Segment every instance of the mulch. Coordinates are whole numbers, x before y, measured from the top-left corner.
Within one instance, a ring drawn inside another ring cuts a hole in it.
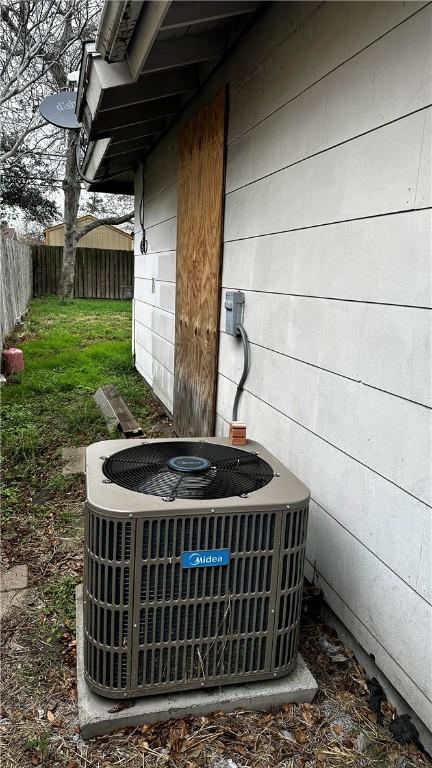
[[[231,714],[216,712],[206,717],[191,717],[128,729],[84,742],[80,737],[76,710],[75,643],[73,628],[66,625],[59,639],[54,642],[47,640],[50,618],[44,615],[37,588],[33,588],[26,610],[8,617],[3,627],[2,675],[4,691],[0,727],[4,768],[39,766],[54,768],[153,768],[166,766],[172,768],[337,768],[344,766],[412,768],[432,765],[432,761],[414,744],[400,745],[394,739],[389,727],[396,713],[389,703],[382,703],[382,722],[377,724],[377,714],[371,711],[365,673],[352,654],[338,639],[333,630],[321,623],[317,611],[305,610],[299,648],[319,683],[319,692],[312,704],[286,705],[267,712],[238,711]],[[306,590],[305,606],[309,609],[310,590]]]

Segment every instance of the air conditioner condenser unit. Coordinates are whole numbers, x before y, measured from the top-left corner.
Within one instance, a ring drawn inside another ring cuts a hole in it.
[[[128,698],[184,689],[215,686],[283,676],[291,671],[296,663],[301,606],[309,489],[259,444],[251,441],[242,449],[232,447],[226,440],[213,438],[144,441],[139,439],[104,441],[90,446],[87,450],[85,532],[84,606],[85,678],[91,689],[106,698]]]

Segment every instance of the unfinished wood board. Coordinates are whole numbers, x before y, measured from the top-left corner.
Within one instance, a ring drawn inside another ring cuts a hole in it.
[[[118,393],[115,387],[111,385],[106,385],[97,389],[94,399],[101,409],[109,428],[113,428],[117,427],[123,433],[125,437],[135,437],[143,434],[141,427],[135,419],[123,400]]]
[[[175,368],[174,395],[174,428],[179,436],[207,436],[213,434],[215,410],[220,290],[225,140],[225,91],[223,88],[183,129],[180,137],[177,192],[177,230]]]

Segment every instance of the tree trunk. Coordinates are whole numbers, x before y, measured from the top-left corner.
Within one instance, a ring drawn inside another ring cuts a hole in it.
[[[67,133],[67,146],[65,176],[62,184],[64,193],[64,243],[62,269],[59,293],[63,298],[73,298],[76,254],[76,225],[81,187],[76,166],[76,143],[78,139],[78,133],[70,129]]]

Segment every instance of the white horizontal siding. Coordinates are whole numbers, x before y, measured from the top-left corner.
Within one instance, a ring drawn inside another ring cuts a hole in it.
[[[425,121],[423,131],[421,152],[419,160],[418,177],[416,188],[416,192],[415,203],[416,207],[420,208],[424,206],[431,206],[432,190],[432,158],[431,151],[432,113],[430,109],[425,113]],[[431,81],[431,95],[432,93],[432,79]]]
[[[137,254],[135,261],[135,276],[138,278],[146,278],[150,279],[154,278],[166,282],[175,282],[176,278],[175,269],[175,251],[162,252],[158,253]]]
[[[416,3],[392,2],[385,5],[379,2],[349,3],[338,4],[330,2],[321,4],[294,33],[290,34],[267,55],[259,66],[255,66],[256,51],[245,46],[251,57],[251,73],[232,94],[230,107],[229,142],[261,121],[306,89],[313,86],[362,50],[376,41],[414,13],[424,7],[427,3]],[[272,20],[275,25],[287,12],[281,3]],[[352,90],[356,90],[356,83],[352,80]],[[319,116],[314,114],[308,118],[314,120]]]
[[[174,378],[173,374],[164,367],[160,362],[153,358],[153,391],[171,414],[173,410],[173,400]]]
[[[172,373],[154,357],[153,353],[147,351],[136,339],[135,344],[135,366],[151,387],[156,395],[166,407],[169,412],[172,412],[173,400],[173,386],[174,378]]]
[[[432,8],[429,6],[348,61],[346,65],[335,70],[331,74],[275,112],[268,118],[231,143],[228,149],[227,178],[227,192],[323,150],[419,109],[430,103],[431,33]],[[287,82],[287,97],[289,97],[295,81],[295,74]]]
[[[316,501],[335,519],[410,586],[421,593],[432,603],[432,591],[430,582],[422,571],[424,560],[425,525],[430,518],[430,510],[426,505],[375,472],[297,421],[292,416],[276,411],[274,407],[267,405],[246,391],[241,404],[242,418],[247,418],[251,436],[262,441],[309,486]],[[219,415],[218,434],[225,434],[235,390],[233,383],[223,377],[219,382],[217,409]]]
[[[175,127],[162,141],[151,155],[146,159],[145,178],[145,200],[148,201],[175,182],[177,174],[177,131]]]
[[[241,418],[246,420],[250,437],[259,440],[311,488],[313,500],[323,507],[324,522],[316,534],[316,518],[311,516],[308,535],[307,556],[333,587],[341,593],[355,615],[384,646],[393,660],[389,670],[389,678],[400,666],[415,684],[401,689],[417,712],[425,698],[424,688],[427,683],[423,676],[414,676],[417,668],[414,663],[416,655],[424,660],[427,649],[430,606],[420,595],[422,590],[419,583],[423,527],[431,511],[419,502],[289,418],[245,392],[241,404]],[[235,385],[222,377],[219,381],[217,409],[218,414],[217,425],[218,434],[226,434]],[[407,621],[411,610],[419,624],[412,643],[411,634],[405,646],[407,634],[402,631],[396,649],[391,638],[391,612],[402,614]],[[375,590],[369,590],[369,583],[384,584],[378,603]],[[385,600],[388,604],[386,621],[379,624],[380,609]],[[340,569],[331,571],[333,560],[341,563]],[[331,545],[319,546],[327,537],[331,537]],[[360,604],[358,593],[362,588],[363,596]],[[331,523],[335,535],[327,531]],[[352,590],[352,580],[360,585]],[[425,590],[429,590],[429,582],[424,583]]]
[[[430,108],[400,120],[326,152],[227,195],[225,214],[225,237],[227,241],[342,221],[380,215],[431,205],[430,189],[424,189],[418,195],[419,163],[423,141],[430,144]]]
[[[136,323],[136,341],[164,366],[169,372],[174,373],[174,345],[156,333],[150,328],[144,325],[137,320]]]
[[[235,48],[221,76],[216,75],[216,79],[220,83],[225,76],[230,81],[230,90],[233,94],[248,81],[267,59],[271,57],[276,49],[299,32],[305,23],[316,11],[320,4],[319,0],[315,1],[293,2],[283,8],[280,3],[267,3],[265,12],[261,17],[259,22],[251,27],[239,46]],[[228,126],[229,132],[232,127]]]
[[[172,413],[173,403],[173,388],[174,376],[137,342],[135,346],[135,366],[138,371],[152,388],[153,392],[159,399],[170,413]]]
[[[322,299],[246,291],[244,319],[250,341],[258,345],[368,385],[426,405],[431,405],[430,310],[419,311],[412,308]],[[407,361],[406,365],[398,368],[398,377],[395,376],[395,362],[401,357]],[[224,327],[224,288],[222,306],[221,327]]]
[[[317,505],[312,502],[310,513],[311,524],[308,545],[308,559],[313,563],[318,560],[324,564],[319,570],[330,585],[338,585],[338,594],[349,605],[355,604],[357,617],[367,626],[393,659],[403,661],[403,670],[415,682],[418,689],[428,700],[432,700],[432,685],[430,643],[430,630],[432,619],[432,608],[384,566],[366,549],[358,546],[355,540]],[[432,721],[429,708],[429,728]]]
[[[149,385],[152,386],[153,382],[153,362],[151,354],[140,344],[135,340],[135,365],[140,372],[145,378]]]
[[[152,227],[168,220],[176,217],[176,184],[171,184],[149,200],[145,202],[145,224],[146,230],[151,230]]]
[[[432,604],[432,516],[428,510],[425,517],[424,530],[421,550],[419,567],[417,577],[417,590],[428,602]]]
[[[175,312],[175,278],[176,216],[176,180],[177,157],[176,139],[167,136],[146,162],[144,190],[144,225],[148,247],[146,255],[141,253],[139,245],[142,235],[140,228],[135,237],[135,344],[137,367],[151,383],[154,393],[171,413],[173,406]],[[141,197],[142,187],[142,168],[136,174],[135,187],[136,199]]]
[[[146,236],[148,243],[148,255],[171,251],[175,252],[176,246],[176,218],[170,218],[158,224],[154,224],[150,228],[146,229]],[[140,256],[139,244],[141,237],[140,231],[135,234],[135,255]]]
[[[135,281],[135,298],[147,304],[152,305],[169,312],[174,313],[175,305],[175,284],[171,282],[164,282],[159,280],[147,278],[141,278],[137,277]]]
[[[431,211],[426,210],[373,218],[365,225],[364,221],[353,221],[327,226],[225,243],[222,281],[224,287],[267,292],[381,303],[432,307],[432,281],[425,279],[430,267]]]
[[[135,301],[136,311],[136,321],[154,330],[156,333],[172,343],[174,343],[175,326],[174,328],[175,317],[173,313],[140,301]]]
[[[270,404],[280,413],[288,416],[312,432],[417,498],[430,504],[431,498],[431,438],[430,419],[426,418],[422,407],[343,379],[322,370],[299,364],[295,361],[252,346],[250,377],[246,388],[264,404]],[[234,394],[232,389],[239,376],[234,379],[222,378],[218,383],[218,401],[223,408],[220,413],[229,417]],[[230,366],[230,360],[223,357],[224,342],[222,338],[219,368],[222,373]],[[227,391],[226,384],[232,385]]]
[[[342,621],[350,630],[356,639],[373,658],[378,666],[397,690],[410,704],[424,723],[430,730],[432,725],[431,716],[432,711],[430,698],[424,694],[413,679],[390,653],[387,648],[387,637],[378,639],[374,633],[369,618],[363,621],[355,614],[351,607],[351,602],[346,602],[326,580],[324,576],[316,572],[314,568],[314,563],[306,558],[305,569],[306,575],[311,581],[315,577],[318,585],[322,588],[325,600]],[[410,643],[413,626],[408,611],[401,607],[401,613],[405,618],[406,624],[411,624],[406,634],[403,627],[404,636]],[[366,566],[371,565],[371,562],[362,564]],[[380,575],[376,574],[377,580]]]

